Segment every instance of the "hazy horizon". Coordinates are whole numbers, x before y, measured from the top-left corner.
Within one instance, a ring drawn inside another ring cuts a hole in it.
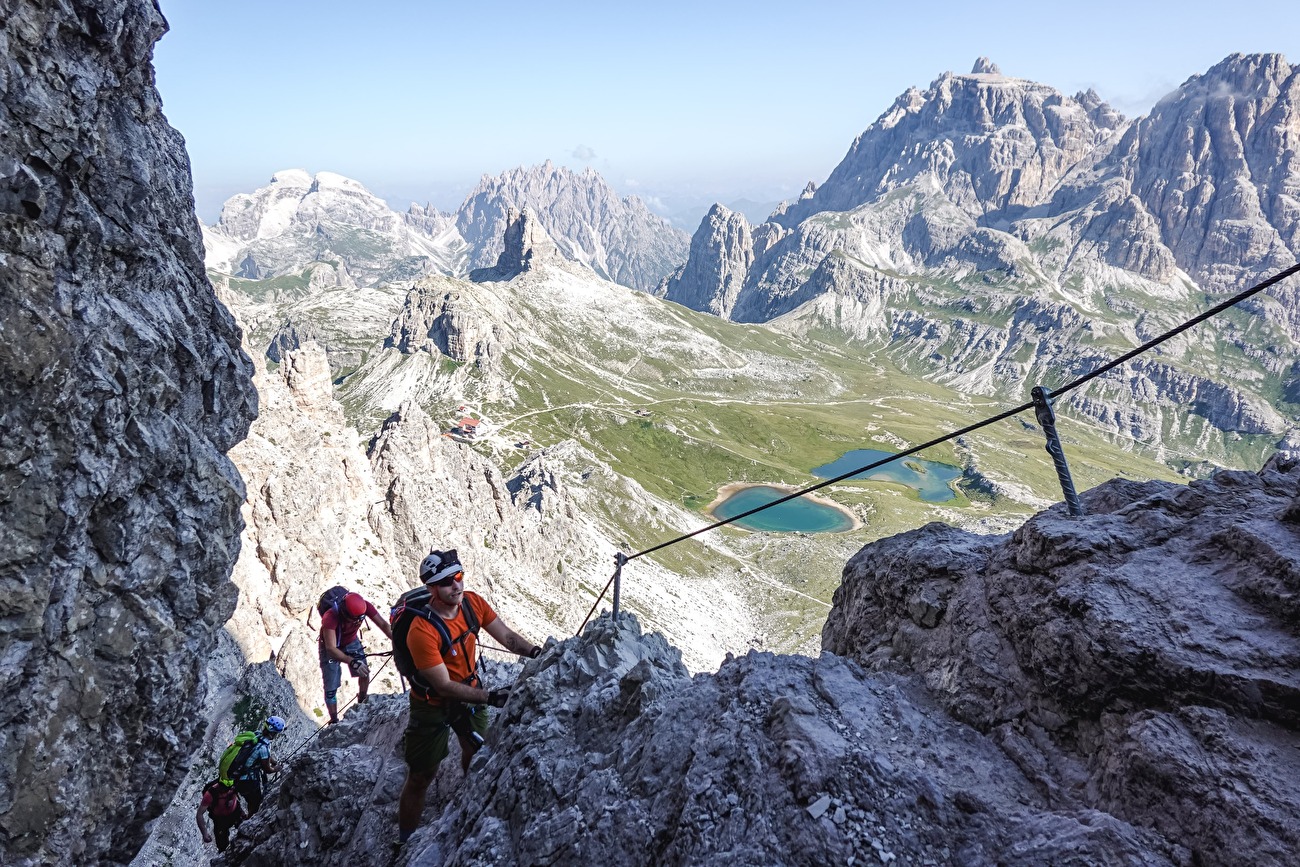
[[[620,195],[638,195],[660,214],[680,213],[714,200],[772,202],[795,195],[810,180],[821,183],[859,135],[909,87],[923,88],[945,71],[968,72],[977,57],[988,56],[1007,75],[1040,81],[1069,94],[1091,88],[1127,116],[1142,114],[1182,82],[1233,53],[1277,52],[1300,61],[1300,5],[1270,2],[1237,4],[1230,16],[1213,3],[1126,4],[1105,0],[1078,12],[1026,3],[937,4],[918,17],[906,7],[877,8],[850,2],[662,4],[648,8],[502,2],[466,8],[397,0],[373,9],[342,3],[159,0],[172,29],[155,48],[157,79],[167,117],[188,141],[199,216],[211,223],[226,197],[263,186],[278,169],[330,170],[356,179],[399,210],[416,201],[452,211],[482,175],[545,162],[598,170]]]

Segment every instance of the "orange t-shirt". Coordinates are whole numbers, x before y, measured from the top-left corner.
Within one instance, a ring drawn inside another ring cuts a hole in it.
[[[436,628],[422,617],[413,618],[407,637],[407,644],[417,671],[445,664],[451,681],[462,682],[474,671],[476,658],[476,637],[472,633],[466,637],[462,645],[456,640],[468,630],[463,610],[458,608],[455,618],[442,620],[453,641],[450,653],[445,659],[441,653],[442,638]],[[464,596],[479,619],[480,627],[485,627],[498,618],[491,606],[478,594],[466,590]],[[444,700],[432,694],[428,700],[432,704],[441,704]],[[417,693],[412,692],[412,696],[419,697]]]

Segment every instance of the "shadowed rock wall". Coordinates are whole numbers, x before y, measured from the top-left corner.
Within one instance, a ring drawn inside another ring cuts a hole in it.
[[[236,601],[229,574],[237,553],[243,485],[224,453],[244,436],[257,405],[232,318],[217,302],[204,275],[185,144],[162,115],[151,64],[152,47],[167,27],[154,3],[122,0],[69,3],[0,0],[0,860],[7,864],[110,863],[128,860],[182,775],[202,721],[194,713],[204,693],[202,660]]]

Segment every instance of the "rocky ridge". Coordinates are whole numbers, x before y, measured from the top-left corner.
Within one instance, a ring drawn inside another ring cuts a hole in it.
[[[1114,481],[1084,494],[1087,517],[1075,520],[1054,506],[1008,537],[976,537],[936,525],[877,543],[851,560],[822,636],[825,649],[855,659],[871,670],[916,672],[949,714],[997,742],[1041,792],[1065,807],[1098,810],[1163,835],[1192,863],[1285,863],[1300,841],[1300,800],[1288,782],[1300,769],[1300,641],[1296,617],[1300,462],[1279,455],[1258,473],[1225,471],[1186,487]]]
[[[277,172],[266,187],[228,199],[217,224],[203,228],[208,267],[219,275],[267,282],[259,291],[302,293],[326,285],[360,285],[370,288],[384,283],[407,282],[432,274],[464,277],[474,270],[494,268],[504,248],[503,238],[518,212],[527,210],[565,259],[583,264],[611,281],[649,291],[686,257],[687,236],[655,215],[636,197],[620,198],[593,169],[579,174],[547,162],[539,167],[513,169],[497,177],[484,176],[455,214],[444,214],[429,206],[412,205],[405,213],[395,213],[357,181],[326,171],[313,176],[298,168]]]
[[[465,244],[446,215],[414,206],[407,214],[398,214],[356,181],[331,172],[308,173],[298,168],[276,172],[268,185],[250,194],[238,194],[224,203],[219,221],[204,232],[208,267],[222,274],[256,280],[297,275],[317,262],[344,266],[351,278],[370,286],[381,283],[413,279],[430,272],[452,273],[462,265]]]
[[[167,25],[153,3],[119,0],[58,4],[5,0],[0,3],[0,375],[1,478],[0,687],[0,857],[7,864],[115,864],[129,860],[185,773],[185,758],[200,739],[206,660],[237,597],[229,578],[237,553],[243,483],[225,453],[243,438],[258,405],[234,322],[205,281],[184,142],[165,120],[152,78],[151,51]]]
[[[649,292],[685,258],[688,237],[651,212],[637,197],[619,198],[598,173],[589,168],[580,174],[547,161],[541,166],[513,169],[494,177],[485,175],[456,213],[457,227],[472,249],[471,264],[477,267],[492,267],[503,248],[504,231],[512,221],[511,211],[533,210],[543,230],[554,239],[565,257],[586,265],[605,279]]]
[[[578,859],[616,864],[759,863],[1078,864],[1287,864],[1300,838],[1300,804],[1290,784],[1300,764],[1295,695],[1300,671],[1294,604],[1300,553],[1300,463],[1280,456],[1258,473],[1224,472],[1191,486],[1115,481],[1087,493],[1088,517],[1072,520],[1053,507],[1007,537],[980,537],[937,524],[867,546],[848,564],[818,659],[752,653],[725,661],[716,674],[688,675],[676,651],[659,636],[643,634],[635,618],[601,619],[523,666],[514,692],[464,784],[454,761],[443,765],[425,828],[404,847],[397,865],[561,863]],[[392,831],[365,809],[342,811],[338,791],[370,791],[366,804],[390,813],[399,781],[400,704],[374,707],[365,727],[336,732],[289,773],[278,804],[292,822],[260,817],[230,857],[233,864],[268,864],[306,855],[328,863],[387,864],[383,842]],[[361,766],[365,786],[342,785]],[[467,784],[483,797],[460,798]]]

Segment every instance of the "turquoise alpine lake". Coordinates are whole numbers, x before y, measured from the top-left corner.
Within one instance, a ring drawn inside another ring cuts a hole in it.
[[[907,457],[850,478],[895,482],[916,490],[922,500],[929,502],[943,502],[955,499],[957,495],[950,483],[962,477],[962,470],[952,465],[911,457]],[[848,452],[834,462],[813,469],[811,473],[822,478],[830,478],[889,457],[894,453],[872,449],[859,449]]]
[[[834,507],[801,497],[734,522],[751,530],[786,532],[837,532],[850,529],[855,525],[849,514]],[[750,486],[735,492],[711,510],[717,519],[726,519],[774,501],[788,495],[789,491],[767,486]]]

